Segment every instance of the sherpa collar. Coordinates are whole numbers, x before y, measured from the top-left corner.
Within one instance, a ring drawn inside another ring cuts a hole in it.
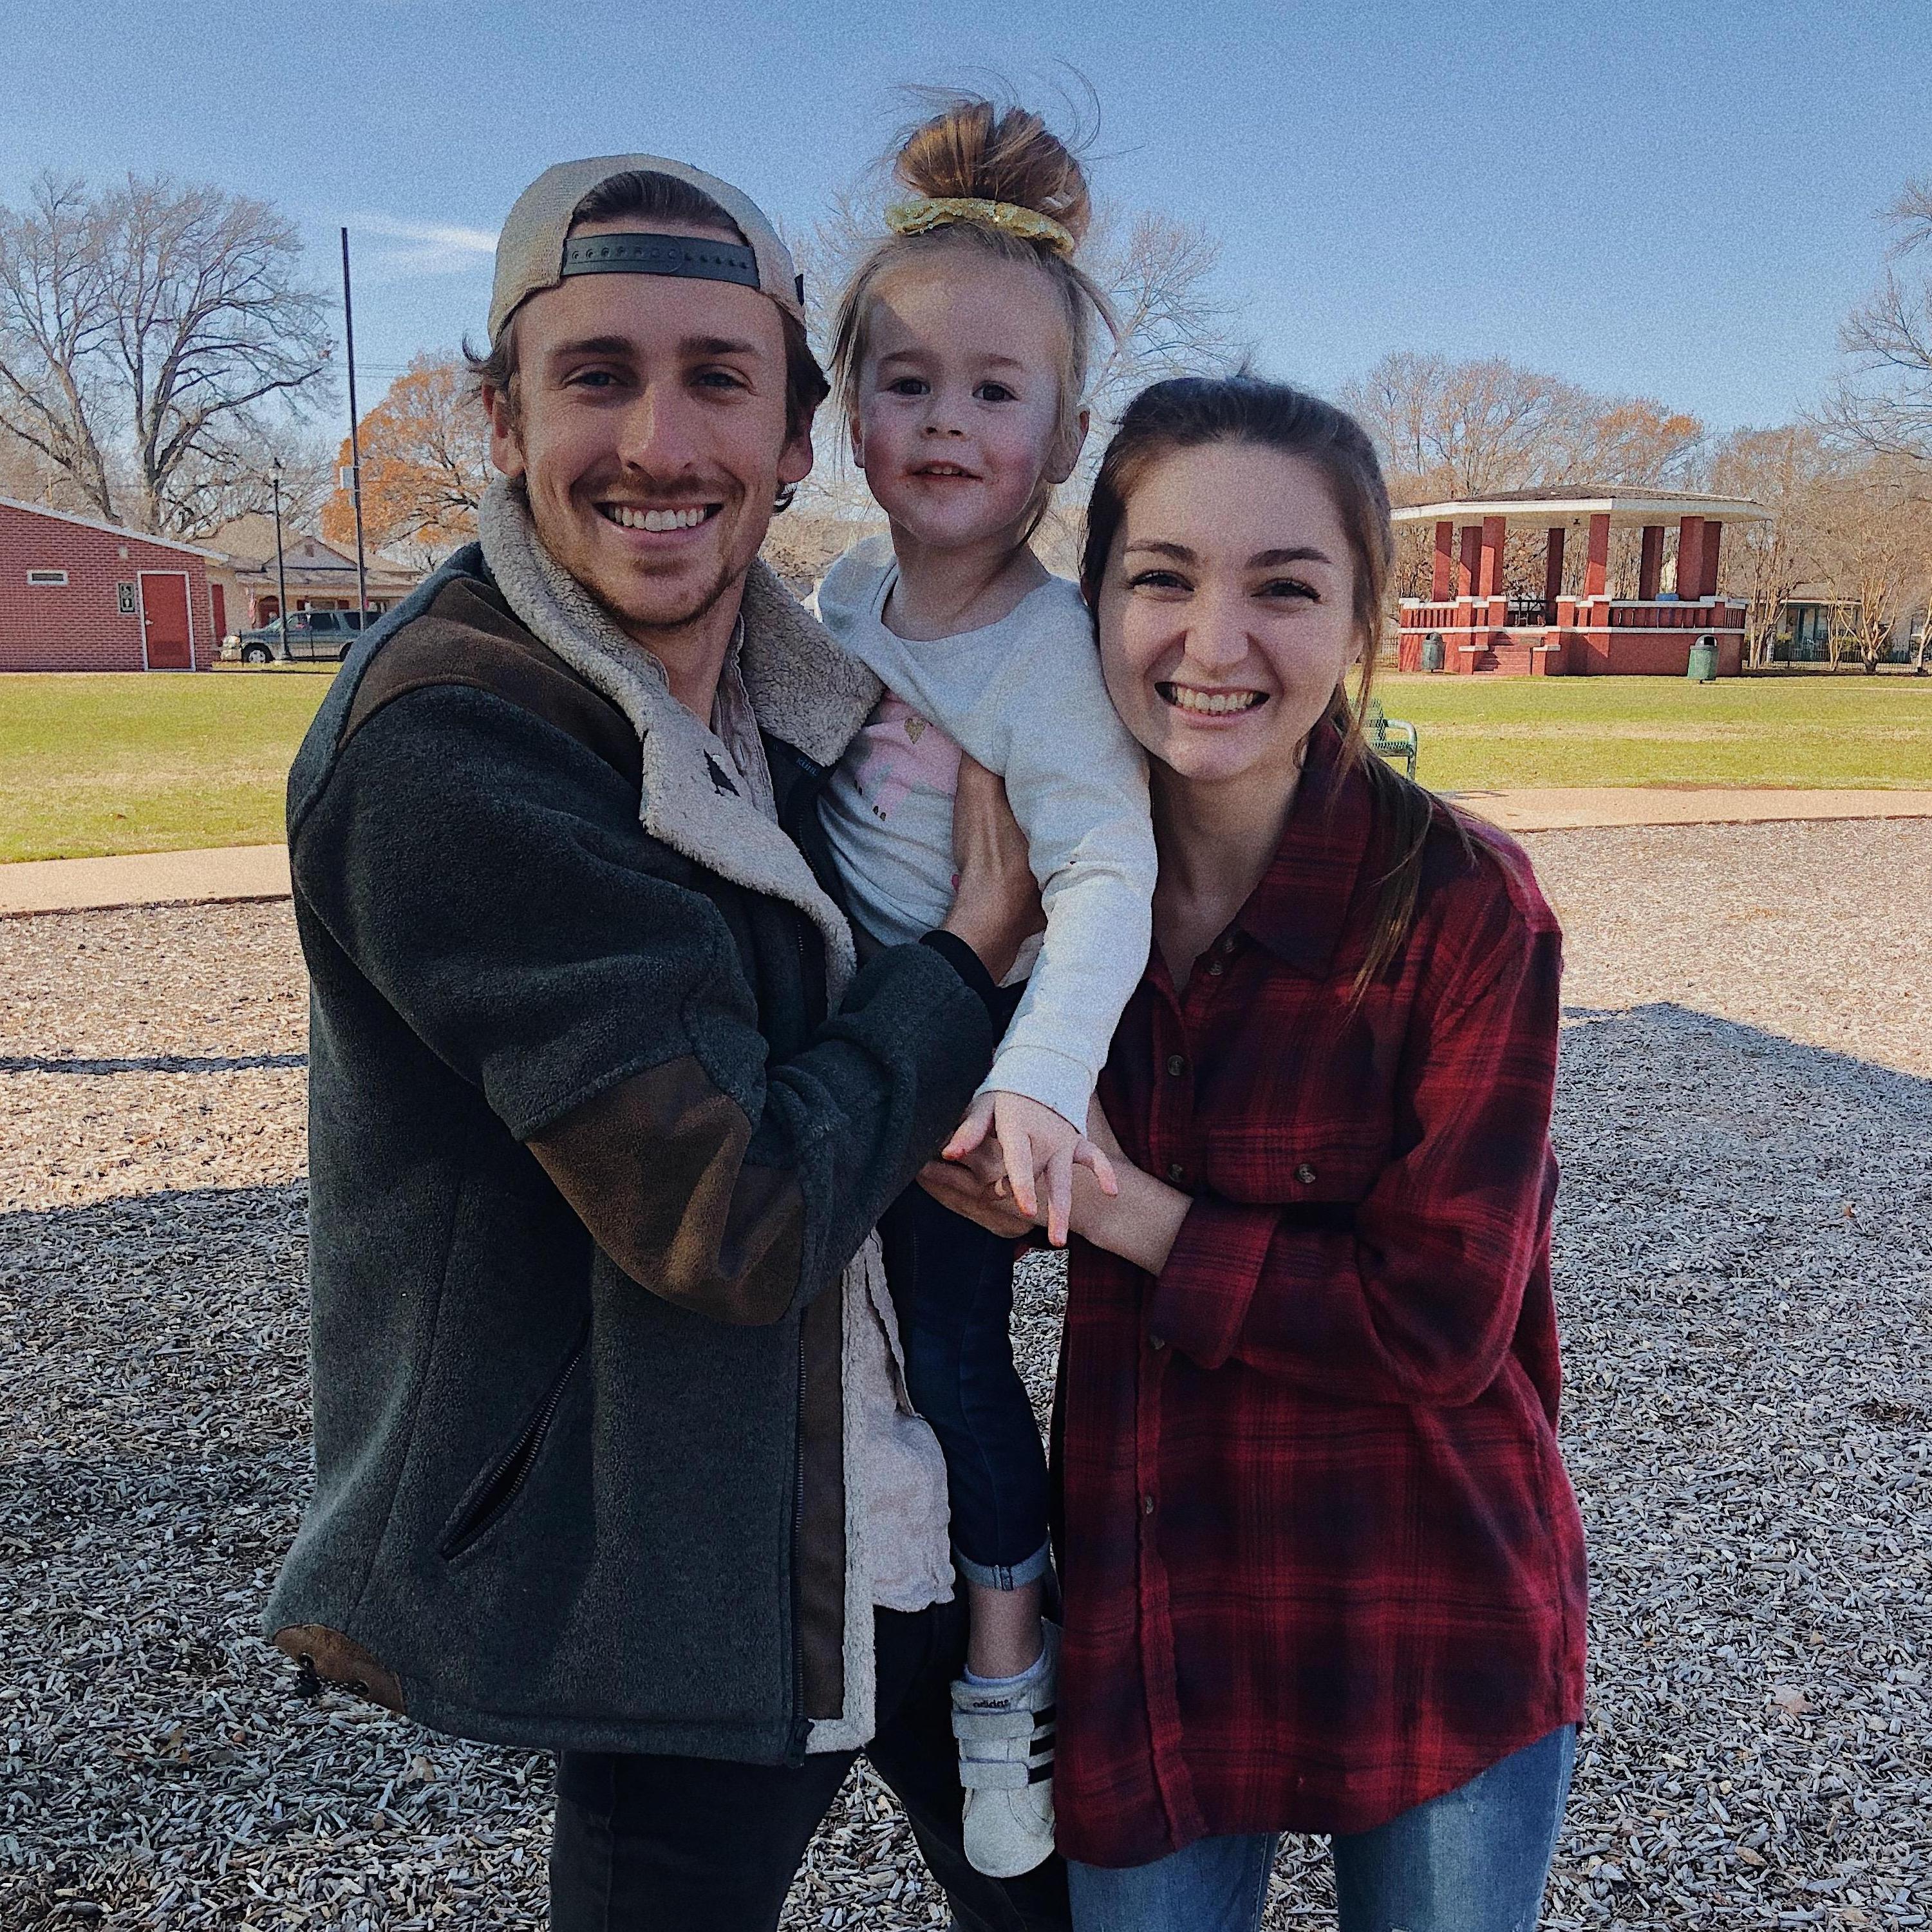
[[[730,754],[712,732],[672,696],[662,664],[620,630],[596,600],[542,546],[521,495],[500,478],[488,490],[478,514],[484,559],[512,610],[542,643],[625,713],[638,733],[641,749],[640,821],[648,833],[700,866],[748,889],[794,904],[815,922],[824,941],[829,994],[836,1006],[856,968],[852,938],[846,920],[820,886],[796,846],[733,785]],[[821,766],[835,763],[878,699],[881,686],[796,604],[762,561],[754,561],[744,585],[740,670],[759,725]]]

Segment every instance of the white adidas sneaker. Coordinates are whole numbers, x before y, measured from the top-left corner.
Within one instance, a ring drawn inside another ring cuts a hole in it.
[[[952,1729],[959,1745],[961,1782],[964,1790],[964,1849],[974,1870],[994,1877],[1014,1877],[1032,1870],[1054,1850],[1053,1774],[1059,1629],[1043,1618],[1044,1662],[1022,1685],[1004,1690],[979,1687],[962,1678],[952,1684]]]

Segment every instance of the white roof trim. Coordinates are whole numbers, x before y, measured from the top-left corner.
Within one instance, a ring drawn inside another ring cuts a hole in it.
[[[1669,524],[1688,515],[1720,523],[1767,520],[1770,513],[1748,500],[1702,499],[1682,496],[1655,497],[1635,492],[1530,501],[1520,499],[1454,500],[1397,508],[1391,513],[1394,522],[1450,521],[1467,524],[1498,516],[1508,521],[1547,525],[1567,518],[1606,514],[1625,522]]]
[[[225,564],[228,560],[219,553],[208,549],[97,520],[53,510],[47,507],[0,497],[0,508],[16,510],[130,540],[196,556],[213,562]]]

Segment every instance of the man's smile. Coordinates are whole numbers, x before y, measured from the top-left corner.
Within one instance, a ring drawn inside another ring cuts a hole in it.
[[[657,533],[696,528],[706,522],[723,507],[720,503],[655,506],[604,502],[597,506],[602,517],[620,527]]]

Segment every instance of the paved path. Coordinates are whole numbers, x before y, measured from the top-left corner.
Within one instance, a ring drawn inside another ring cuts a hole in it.
[[[1932,790],[1855,790],[1645,788],[1534,789],[1450,794],[1463,807],[1512,832],[1638,826],[1932,817]]]
[[[1932,790],[1733,790],[1598,788],[1453,794],[1462,806],[1510,830],[1528,832],[1610,827],[1932,817]],[[112,857],[0,864],[0,916],[158,904],[234,902],[287,897],[290,887],[286,848],[266,845]]]
[[[0,917],[28,914],[162,904],[285,898],[290,891],[286,849],[278,844],[118,856],[30,862],[0,865]]]

